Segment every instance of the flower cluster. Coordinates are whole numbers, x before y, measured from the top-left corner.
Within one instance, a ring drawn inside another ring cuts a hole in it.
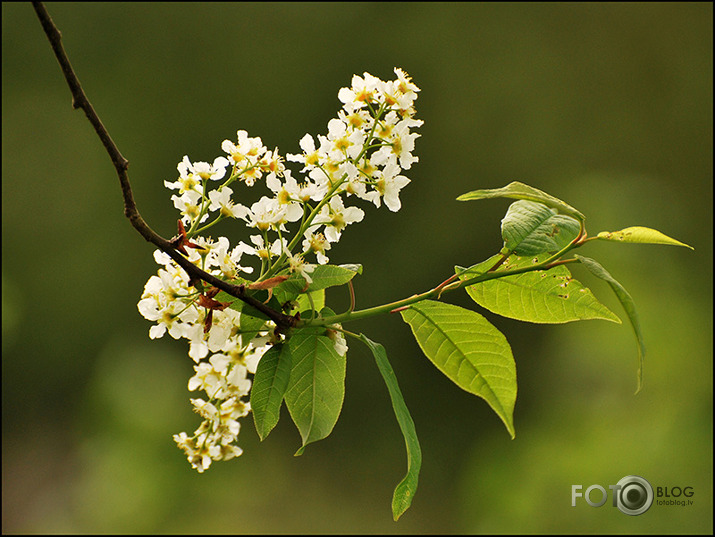
[[[343,105],[336,118],[329,121],[327,135],[305,135],[300,141],[301,153],[281,157],[277,148],[270,152],[260,139],[249,137],[246,131],[238,131],[236,141],[224,140],[221,146],[223,153],[212,162],[192,162],[186,155],[177,167],[180,176],[174,181],[165,181],[165,186],[176,193],[170,198],[180,213],[180,251],[203,270],[225,280],[246,282],[245,276],[253,273],[254,266],[242,266],[241,256],[253,256],[260,268],[255,282],[262,282],[281,274],[297,274],[305,280],[307,288],[316,265],[305,261],[306,256],[313,256],[319,266],[329,263],[328,252],[348,225],[362,221],[365,211],[348,203],[353,197],[396,212],[401,207],[399,192],[411,181],[401,173],[418,160],[412,153],[418,134],[411,131],[424,123],[414,117],[414,103],[419,89],[401,69],[395,68],[396,79],[385,82],[369,74],[353,77],[351,87],[340,89],[338,96]],[[215,299],[217,290],[197,287],[169,256],[157,251],[154,256],[161,269],[148,280],[137,308],[146,319],[157,322],[150,330],[150,338],[162,337],[167,331],[172,338],[189,340],[189,356],[196,362],[194,375],[189,382],[189,390],[204,390],[209,401],[199,398],[190,400],[203,421],[191,438],[184,432],[174,437],[195,469],[201,472],[214,460],[225,460],[241,454],[241,449],[235,444],[240,427],[238,420],[251,410],[246,400],[259,359],[276,340],[271,320],[246,335],[240,330],[241,312]],[[232,248],[224,236],[214,241],[201,235],[214,225],[227,218],[242,220],[249,229],[249,244],[242,242]],[[233,185],[255,186],[262,178],[271,194],[248,206],[235,201]],[[348,349],[341,332],[333,332],[336,349],[343,356]],[[286,160],[302,165],[300,182],[285,165]],[[289,224],[297,227],[290,238]]]
[[[165,254],[157,250],[154,254],[155,260],[164,267],[148,280],[138,306],[139,312],[147,319],[158,323],[150,328],[150,338],[160,338],[167,332],[175,339],[185,338],[189,341],[189,355],[195,363],[195,374],[189,381],[189,391],[203,390],[209,400],[191,399],[195,410],[204,420],[191,438],[182,433],[173,438],[185,452],[193,467],[202,473],[213,460],[227,460],[242,453],[235,443],[240,427],[237,420],[250,412],[250,402],[242,400],[249,395],[251,384],[248,375],[254,373],[259,359],[271,344],[266,332],[272,326],[268,321],[264,330],[246,341],[239,331],[239,312],[214,299],[211,291],[201,293],[192,286],[187,275]],[[227,238],[221,237],[215,242],[200,237],[195,239],[197,247],[188,250],[190,260],[214,275],[230,275],[245,269],[238,264],[243,253],[253,249],[242,244],[229,251]]]

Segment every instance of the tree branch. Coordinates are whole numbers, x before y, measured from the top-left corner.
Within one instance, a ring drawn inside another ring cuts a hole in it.
[[[186,271],[190,279],[203,281],[245,302],[264,314],[281,328],[288,328],[296,325],[297,319],[274,310],[255,298],[246,294],[245,286],[232,284],[204,271],[192,263],[175,248],[172,242],[162,237],[150,228],[137,210],[127,172],[129,164],[117,147],[87,97],[73,69],[63,46],[60,32],[52,20],[43,2],[32,2],[34,8],[63,73],[72,95],[72,105],[74,109],[82,109],[110,157],[119,179],[124,201],[124,212],[131,224],[145,239],[167,254]]]

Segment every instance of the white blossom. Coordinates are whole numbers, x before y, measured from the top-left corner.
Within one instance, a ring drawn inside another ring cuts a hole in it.
[[[171,200],[182,216],[179,234],[173,243],[189,261],[214,276],[232,283],[251,283],[244,277],[253,273],[253,267],[243,265],[244,254],[260,259],[260,275],[299,274],[310,286],[317,266],[329,263],[327,252],[337,243],[348,225],[362,221],[366,213],[357,206],[346,206],[346,199],[398,211],[401,207],[400,193],[411,181],[403,173],[419,160],[413,153],[418,134],[413,130],[424,123],[415,117],[414,105],[420,90],[403,70],[395,67],[393,80],[383,81],[368,73],[353,76],[349,87],[339,89],[338,97],[343,106],[327,124],[326,134],[306,134],[299,140],[300,153],[281,156],[277,148],[270,152],[259,137],[250,137],[245,130],[237,130],[235,141],[225,140],[219,145],[224,154],[211,162],[192,162],[186,155],[177,166],[178,178],[163,184],[172,191]],[[156,249],[153,256],[160,269],[148,279],[136,309],[152,324],[148,335],[153,339],[169,334],[174,339],[185,339],[195,372],[188,381],[188,390],[204,394],[190,401],[201,422],[192,435],[182,432],[173,438],[197,472],[208,470],[213,461],[228,460],[243,453],[237,443],[242,419],[251,411],[249,400],[253,377],[263,355],[282,337],[271,320],[246,333],[237,299],[193,279],[166,253]],[[255,233],[233,247],[227,237],[208,238],[204,232],[225,220],[234,225],[242,222]],[[251,196],[242,204],[235,186],[251,186],[264,177],[268,196]],[[340,327],[326,330],[338,354],[345,357],[348,347]],[[298,163],[302,177],[295,177],[285,162]],[[305,258],[314,255],[317,264],[307,262]]]

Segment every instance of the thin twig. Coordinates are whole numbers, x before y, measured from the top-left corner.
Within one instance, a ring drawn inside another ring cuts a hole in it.
[[[295,326],[297,319],[274,310],[258,300],[246,294],[245,286],[232,284],[202,270],[178,252],[170,241],[160,236],[149,227],[137,210],[127,172],[129,164],[117,147],[87,97],[73,69],[63,46],[61,34],[51,18],[43,2],[32,2],[34,8],[61,68],[72,95],[72,105],[74,109],[82,109],[90,122],[111,159],[119,179],[124,201],[124,213],[134,228],[148,241],[167,254],[180,266],[184,269],[192,280],[201,280],[245,302],[261,312],[276,323],[280,329]]]

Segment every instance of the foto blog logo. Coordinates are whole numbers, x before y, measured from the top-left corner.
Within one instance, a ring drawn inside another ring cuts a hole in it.
[[[618,508],[622,513],[633,516],[640,515],[646,512],[652,505],[654,498],[653,488],[647,480],[640,476],[630,475],[619,480],[617,484],[608,486],[612,495],[612,506]],[[572,507],[575,507],[577,498],[583,498],[591,507],[599,507],[605,504],[608,498],[608,494],[605,488],[595,483],[582,492],[583,486],[579,485],[572,485]]]

